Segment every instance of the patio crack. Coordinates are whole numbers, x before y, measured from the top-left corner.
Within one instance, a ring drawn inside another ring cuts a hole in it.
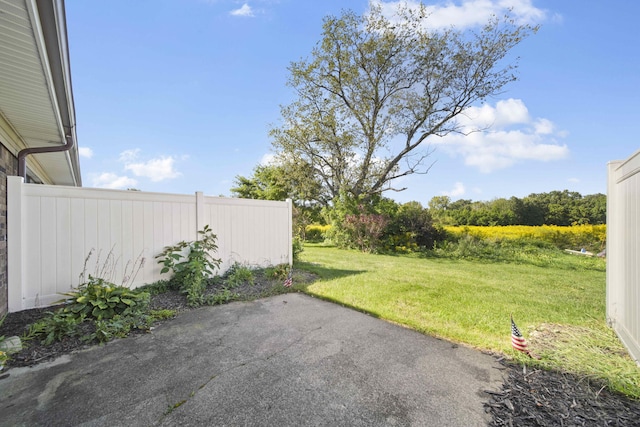
[[[252,358],[238,363],[222,371],[210,376],[210,378],[200,385],[185,398],[172,404],[173,403],[168,403],[167,408],[157,422],[160,423],[170,414],[176,409],[180,407],[196,396],[198,392],[208,386],[211,382],[217,378],[235,370],[261,360],[267,361],[285,352],[303,340],[316,331],[322,329],[322,325],[305,332],[301,336],[279,349],[265,356]],[[226,334],[219,339],[220,342],[229,334]]]

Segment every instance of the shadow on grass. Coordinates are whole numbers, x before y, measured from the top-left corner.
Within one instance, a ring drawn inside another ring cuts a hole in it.
[[[311,273],[317,276],[319,281],[331,280],[361,274],[366,272],[366,270],[347,270],[325,267],[325,266],[309,262],[296,262],[294,268]],[[342,306],[371,316],[377,318],[382,318],[378,313],[367,310],[357,306],[345,303],[343,301],[313,292],[309,290],[309,286],[313,284],[315,281],[314,282],[306,283],[299,288],[300,291],[315,298]]]
[[[326,280],[331,280],[346,277],[353,275],[361,274],[366,272],[366,270],[345,270],[328,267],[318,264],[310,262],[303,262],[299,261],[294,264],[294,269],[303,270],[318,276],[319,280],[323,281]]]

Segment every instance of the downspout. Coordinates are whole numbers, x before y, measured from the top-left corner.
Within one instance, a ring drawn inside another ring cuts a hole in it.
[[[36,154],[58,152],[68,151],[74,146],[74,142],[71,134],[65,135],[66,143],[63,145],[49,147],[45,146],[41,147],[34,147],[23,149],[18,152],[18,176],[21,176],[26,183],[26,156],[32,154]]]
[[[57,103],[61,128],[64,133],[65,144],[61,145],[34,147],[25,148],[18,152],[18,175],[26,181],[27,168],[26,163],[26,156],[33,154],[49,153],[69,151],[73,148],[76,142],[75,127],[75,115],[71,85],[68,55],[68,46],[64,0],[31,0],[34,7],[33,19],[40,23],[45,46],[43,51],[45,68],[51,73],[52,85],[51,99],[55,110],[55,104]],[[69,166],[71,171],[72,179],[76,185],[81,185],[81,179],[74,166],[73,156],[69,155]]]

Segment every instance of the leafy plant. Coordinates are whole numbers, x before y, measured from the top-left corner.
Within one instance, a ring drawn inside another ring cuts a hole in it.
[[[227,287],[232,289],[241,285],[245,283],[252,285],[254,284],[254,275],[253,270],[249,267],[236,262],[236,263],[231,266],[225,275],[225,279],[224,283],[228,286]]]
[[[177,284],[169,280],[159,280],[150,284],[146,284],[136,289],[147,292],[152,296],[162,294],[167,292],[171,290],[178,290]]]
[[[220,291],[213,294],[207,295],[204,299],[204,303],[207,305],[215,305],[227,303],[234,300],[238,299],[239,295],[230,291],[229,289],[224,289]]]
[[[95,331],[85,335],[81,339],[87,342],[97,341],[102,344],[115,338],[122,338],[127,336],[132,329],[148,330],[154,320],[154,316],[147,314],[142,314],[138,315],[117,315],[110,319],[94,320]]]
[[[176,316],[176,310],[168,309],[162,309],[158,310],[151,310],[149,313],[150,316],[157,320],[162,320],[172,318]]]
[[[71,337],[79,335],[79,326],[85,319],[85,315],[81,314],[77,315],[73,313],[64,312],[64,309],[60,309],[53,312],[47,312],[48,316],[35,323],[30,325],[27,337],[27,339],[38,337],[42,337],[41,342],[45,345],[49,345],[56,341],[60,341],[65,337]]]
[[[204,290],[207,284],[205,279],[213,275],[215,270],[219,267],[221,260],[212,257],[211,252],[217,251],[218,247],[216,243],[217,237],[207,224],[202,231],[197,231],[201,239],[190,242],[182,241],[175,245],[165,247],[164,251],[156,257],[163,266],[161,273],[173,272],[173,276],[170,280],[171,284],[187,295],[187,301],[190,306],[197,306],[203,303]]]
[[[265,268],[265,275],[268,279],[275,280],[284,281],[288,276],[290,269],[289,264],[281,264]]]
[[[89,275],[89,281],[80,285],[77,289],[62,294],[70,298],[66,301],[70,304],[63,309],[64,313],[72,313],[76,317],[92,317],[97,320],[108,319],[112,318],[117,315],[135,315],[144,311],[148,304],[150,295],[148,293],[130,289],[124,286],[117,286],[101,278],[97,278]]]
[[[300,255],[303,251],[304,250],[303,241],[300,237],[294,237],[292,241],[292,253],[293,261],[295,261],[299,260]]]

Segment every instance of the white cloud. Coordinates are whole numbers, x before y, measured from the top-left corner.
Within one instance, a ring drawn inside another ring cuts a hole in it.
[[[580,179],[573,177],[574,178],[570,178],[569,177],[568,182],[573,183],[579,183],[580,181]]]
[[[137,148],[136,149],[132,149],[123,151],[120,155],[119,159],[120,161],[125,163],[129,163],[135,160],[138,156],[138,154],[141,150]]]
[[[465,186],[460,182],[456,182],[453,189],[449,191],[442,191],[442,194],[453,198],[456,197],[458,198],[464,195],[466,192]]]
[[[506,168],[523,161],[552,161],[566,158],[569,152],[568,146],[557,143],[557,138],[565,137],[565,132],[557,131],[555,126],[550,120],[543,118],[532,119],[524,103],[520,100],[508,99],[497,103],[495,107],[487,104],[480,107],[470,107],[466,113],[460,116],[458,121],[464,134],[450,134],[442,138],[431,141],[455,156],[462,156],[466,165],[478,168],[481,172],[489,173],[498,169]],[[487,129],[482,132],[477,129]]]
[[[276,156],[270,153],[265,153],[262,157],[259,163],[260,165],[265,166],[273,165],[275,162]]]
[[[115,174],[111,173],[103,173],[93,178],[93,186],[98,188],[119,189],[124,189],[133,187],[137,185],[137,181],[133,179],[126,176],[119,176]]]
[[[80,157],[88,158],[92,158],[93,154],[93,152],[91,148],[87,147],[78,147],[78,153]]]
[[[234,16],[242,16],[251,17],[255,16],[254,12],[250,6],[246,3],[239,8],[231,11],[230,14]]]
[[[555,127],[553,123],[550,120],[542,118],[537,120],[534,124],[534,128],[536,133],[542,135],[550,135],[554,133]]]
[[[427,25],[432,29],[448,28],[452,26],[459,28],[472,27],[484,25],[493,16],[501,17],[506,14],[510,9],[518,24],[536,24],[548,19],[548,11],[537,8],[533,5],[532,0],[463,0],[442,2],[436,5],[427,5],[426,10],[429,14]],[[418,9],[421,2],[413,0],[401,1],[377,2],[382,8],[384,15],[392,21],[399,6],[406,6],[411,9]],[[560,20],[559,16],[554,16],[554,20]]]
[[[174,169],[175,158],[171,156],[162,156],[145,161],[138,161],[141,150],[137,148],[121,152],[118,160],[124,164],[124,169],[132,172],[135,176],[148,178],[154,182],[175,178],[182,174]]]
[[[163,156],[158,158],[152,159],[145,162],[131,163],[125,164],[125,170],[130,170],[134,175],[148,178],[154,182],[162,181],[162,180],[175,178],[181,175],[180,173],[174,170],[174,158],[170,156]]]
[[[474,129],[485,129],[491,127],[495,127],[500,128],[512,125],[529,123],[531,119],[527,108],[523,101],[518,99],[499,100],[494,108],[487,103],[479,107],[475,106],[467,108],[463,114],[458,117],[458,123],[469,130]]]

